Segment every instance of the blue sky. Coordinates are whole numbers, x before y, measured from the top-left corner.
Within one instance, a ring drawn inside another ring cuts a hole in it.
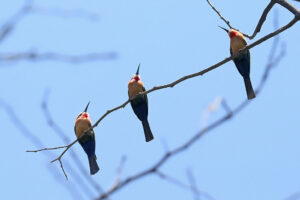
[[[36,154],[24,152],[29,149],[66,145],[48,125],[41,106],[45,91],[50,91],[48,98],[48,107],[57,124],[68,136],[70,141],[75,139],[73,128],[77,114],[83,110],[88,101],[92,101],[88,110],[94,122],[107,110],[119,105],[127,100],[127,84],[141,61],[140,74],[146,88],[168,83],[182,76],[199,71],[229,56],[229,38],[217,25],[226,26],[204,0],[176,1],[165,0],[139,1],[134,0],[120,1],[103,1],[55,0],[51,1],[35,1],[33,5],[71,10],[82,9],[99,15],[98,22],[76,17],[65,18],[42,14],[29,14],[20,21],[7,39],[0,44],[0,53],[27,51],[33,49],[39,52],[54,52],[70,55],[86,54],[92,52],[117,52],[117,58],[112,60],[84,62],[78,64],[55,61],[22,61],[15,63],[0,62],[0,115],[3,141],[1,147],[2,164],[0,172],[2,199],[92,199],[100,194],[86,180],[68,151],[63,158],[70,181],[65,180],[58,163],[50,164],[60,151],[43,152]],[[263,91],[251,104],[236,117],[203,137],[189,149],[168,161],[160,170],[188,184],[186,169],[193,171],[199,189],[212,195],[216,200],[263,199],[281,200],[298,191],[300,183],[299,112],[300,95],[297,91],[299,68],[299,23],[280,35],[281,42],[286,45],[286,55],[279,65],[273,70]],[[149,122],[155,138],[151,143],[145,143],[141,124],[129,106],[115,112],[105,118],[95,130],[97,142],[96,152],[101,172],[90,178],[106,190],[110,188],[116,179],[116,172],[123,154],[127,157],[122,173],[121,180],[153,165],[168,149],[175,148],[191,137],[201,129],[203,112],[217,97],[224,97],[228,104],[233,107],[246,98],[243,82],[232,61],[203,76],[188,80],[171,89],[160,90],[149,94]],[[113,195],[111,199],[194,199],[191,192],[160,179],[154,175],[137,181],[125,187]],[[224,1],[211,1],[233,25],[244,32],[252,33],[263,10],[270,1],[237,1],[232,0]],[[264,70],[273,39],[251,49],[251,75],[253,87],[257,86]],[[278,12],[280,26],[287,24],[292,17],[284,8],[275,5],[256,40],[273,30],[274,9]],[[0,23],[4,23],[23,5],[20,1],[12,0],[1,4]],[[6,104],[12,107],[15,113],[28,130],[40,140],[41,146],[33,144],[30,138],[17,128],[15,122],[4,108]],[[77,143],[72,148],[86,169],[88,169],[87,157]],[[220,117],[225,112],[220,108],[208,118],[208,124]],[[293,2],[299,8],[300,4]]]

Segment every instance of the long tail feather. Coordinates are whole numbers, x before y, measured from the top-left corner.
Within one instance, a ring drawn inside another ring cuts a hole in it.
[[[143,128],[144,130],[145,138],[146,142],[148,142],[152,140],[154,138],[149,125],[148,120],[143,120],[145,121],[142,121]]]
[[[96,158],[97,160],[96,155],[92,156],[88,158],[89,159],[90,173],[92,175],[96,174],[99,170],[99,167],[96,160]]]
[[[244,78],[244,81],[247,94],[248,100],[255,98],[256,96],[251,83],[250,77],[246,78]]]

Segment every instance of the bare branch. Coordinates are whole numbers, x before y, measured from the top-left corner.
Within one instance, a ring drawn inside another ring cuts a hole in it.
[[[183,188],[190,190],[195,193],[198,197],[202,196],[205,197],[210,200],[215,200],[215,198],[211,196],[211,195],[206,192],[199,190],[195,187],[191,185],[186,184],[179,180],[164,173],[160,171],[156,171],[155,174],[156,175],[160,178],[171,183],[180,187]]]
[[[12,31],[18,22],[25,16],[30,12],[32,5],[30,1],[28,3],[27,0],[23,6],[22,6],[20,10],[19,10],[8,20],[7,21],[0,29],[0,42],[4,41],[4,40]]]
[[[109,60],[116,59],[117,55],[117,53],[116,52],[96,53],[91,53],[83,55],[68,55],[51,52],[45,53],[39,53],[35,51],[27,51],[29,52],[11,53],[0,53],[0,62],[13,62],[25,60],[36,61],[46,61],[50,60],[66,62],[72,63],[76,63],[89,62],[101,60]]]
[[[232,29],[238,30],[236,29],[230,25],[230,22],[224,18],[221,14],[221,12],[217,10],[209,0],[207,0],[208,3],[211,7],[219,16],[228,26],[231,30]]]
[[[119,183],[119,185],[115,187],[110,189],[105,193],[101,195],[98,199],[99,200],[105,199],[115,192],[119,190],[130,183],[134,181],[147,176],[154,173],[156,174],[160,167],[161,167],[172,157],[188,149],[189,148],[204,135],[210,131],[218,127],[229,120],[235,116],[241,111],[247,107],[251,101],[245,100],[233,109],[231,113],[228,113],[223,116],[208,126],[204,128],[184,143],[171,151],[165,154],[151,167],[147,169],[129,177]],[[263,75],[259,85],[256,91],[257,96],[265,84],[268,76],[272,68],[279,64],[284,55],[285,50],[281,50],[277,56],[273,56],[273,60],[269,60],[266,66],[265,71]],[[272,48],[270,54],[274,54],[276,55],[276,51],[278,47],[279,40],[274,40],[274,43],[278,43],[273,45],[276,49]]]
[[[198,190],[197,187],[196,180],[194,175],[191,170],[192,169],[187,169],[186,174],[190,184],[190,187],[194,188]],[[194,190],[192,190],[193,194],[194,194],[194,198],[195,200],[199,200],[199,197],[201,193],[199,193]]]
[[[36,51],[31,50],[24,52],[0,53],[0,62],[5,62],[14,63],[18,61],[28,60],[31,61],[41,61],[52,60],[64,62],[75,63],[88,62],[92,61],[105,60],[112,60],[117,58],[117,53],[112,51],[113,52],[91,53],[80,55],[67,55],[54,52],[50,52],[40,53]],[[32,5],[32,1],[26,1],[26,2],[19,11],[18,11],[0,27],[0,43],[4,41],[12,32],[16,25],[26,16],[33,13],[40,14],[44,14],[57,16],[62,17],[74,17],[83,18],[95,21],[99,19],[99,15],[95,13],[88,12],[81,9],[73,10],[69,10],[56,8],[52,8],[37,6]]]
[[[126,159],[127,159],[125,155],[124,154],[121,158],[121,160],[119,166],[117,170],[117,175],[116,179],[111,187],[112,188],[116,187],[120,182],[121,180],[121,176],[122,170],[125,164]]]
[[[93,21],[95,21],[99,20],[99,16],[97,13],[93,13],[80,9],[74,10],[70,10],[58,8],[52,8],[46,7],[36,6],[32,4],[32,1],[25,1],[24,5],[9,19],[6,22],[6,23],[1,26],[0,31],[0,42],[4,41],[6,38],[12,31],[17,24],[18,23],[27,15],[33,13],[39,14],[43,14],[61,17],[68,18],[72,17],[83,18]]]
[[[229,115],[231,115],[232,111],[226,100],[227,99],[222,99],[221,104],[224,109],[227,113]]]
[[[51,163],[52,163],[58,160],[60,161],[63,155],[67,152],[69,148],[77,142],[82,136],[80,137],[74,141],[70,144],[66,146],[64,147],[66,147],[64,151],[61,153],[59,157],[51,161]]]
[[[244,36],[250,39],[254,39],[258,32],[260,32],[262,26],[265,21],[268,14],[273,7],[276,3],[279,4],[287,9],[292,13],[293,13],[296,19],[299,20],[300,18],[300,11],[286,0],[271,0],[270,2],[264,10],[262,14],[252,35],[251,36],[247,34],[240,31]],[[219,16],[229,27],[229,28],[234,29],[239,31],[239,30],[231,26],[229,21],[224,18],[220,13],[212,4],[209,0],[207,0],[207,1],[212,8]]]
[[[61,147],[47,148],[45,148],[37,150],[28,150],[25,152],[32,152],[36,153],[42,151],[50,150],[54,150],[63,148],[67,148],[67,146],[61,146]]]
[[[295,193],[286,198],[285,200],[298,200],[300,197],[300,192],[299,191]],[[300,0],[299,0],[299,1],[300,1]]]
[[[199,72],[184,76],[175,81],[168,84],[153,87],[153,88],[144,92],[138,94],[134,97],[126,101],[122,104],[110,110],[109,110],[98,119],[89,129],[84,132],[81,137],[82,137],[86,134],[92,129],[98,126],[98,125],[106,116],[115,111],[125,107],[130,101],[142,95],[150,93],[154,91],[163,89],[168,88],[172,88],[176,85],[186,80],[199,76],[201,76],[210,71],[215,69],[228,62],[250,49],[275,36],[293,26],[296,22],[300,20],[299,16],[295,16],[289,23],[273,32],[248,45],[237,53]],[[139,178],[154,172],[164,162],[169,159],[170,155],[176,154],[182,151],[187,148],[195,141],[199,138],[205,133],[222,123],[226,121],[230,118],[237,113],[249,103],[248,101],[245,101],[237,108],[223,117],[223,118],[204,129],[193,138],[189,142],[175,150],[166,154],[154,167],[141,173],[136,175],[135,179]],[[101,195],[103,200],[106,196],[106,195],[112,193],[119,188],[131,182],[131,179],[127,179],[119,184],[117,187],[111,190],[105,194]],[[71,143],[72,144],[67,145],[65,150],[64,150],[59,157],[50,162],[60,161],[62,157],[70,147],[76,143],[79,140],[77,139]],[[278,63],[272,63],[271,66],[272,66]],[[259,92],[260,87],[256,90]],[[266,74],[264,75],[268,75],[268,69]],[[280,60],[282,57],[277,58]]]
[[[59,160],[60,164],[60,166],[67,180],[68,180],[68,177],[65,171],[62,163],[61,160]]]
[[[201,76],[206,73],[221,66],[222,65],[230,61],[241,54],[247,50],[252,48],[278,34],[289,28],[293,25],[298,21],[295,17],[291,22],[276,31],[269,34],[240,50],[239,53],[233,55],[201,71],[196,73],[185,76],[171,83],[164,85],[160,86],[156,86],[151,89],[144,92],[140,93],[134,97],[126,101],[122,104],[110,110],[109,110],[96,121],[96,123],[87,130],[81,135],[83,136],[89,132],[92,129],[98,126],[98,125],[106,116],[115,111],[125,107],[130,101],[142,95],[150,93],[154,91],[163,89],[167,88],[171,88],[180,83],[188,79],[195,78],[193,77]],[[66,145],[67,147],[60,156],[52,161],[50,162],[53,162],[61,159],[61,158],[71,146],[75,144],[78,140],[77,138],[75,141],[68,145]]]

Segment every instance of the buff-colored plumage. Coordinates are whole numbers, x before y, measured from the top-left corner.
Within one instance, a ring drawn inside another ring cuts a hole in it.
[[[143,88],[144,88],[143,84],[141,80],[137,80],[135,79],[136,75],[129,81],[128,85],[128,89],[129,97],[131,98],[137,95],[138,93],[143,92]],[[140,79],[138,75],[137,74],[138,78],[139,79]]]
[[[229,32],[229,36],[233,31],[235,35],[235,37],[232,37],[230,41],[230,46],[232,50],[233,55],[234,54],[238,53],[238,51],[244,48],[247,44],[245,39],[243,35],[239,32],[231,29]]]
[[[76,120],[75,125],[75,132],[78,139],[84,132],[85,131],[91,127],[91,120],[88,118],[80,117]]]

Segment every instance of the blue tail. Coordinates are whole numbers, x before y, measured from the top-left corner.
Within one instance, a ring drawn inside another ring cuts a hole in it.
[[[96,155],[92,156],[88,158],[89,159],[90,173],[92,175],[96,174],[99,170],[99,167],[96,160],[97,159]]]
[[[145,121],[142,121],[143,128],[144,130],[145,138],[146,142],[148,142],[152,140],[154,138],[148,122],[148,120],[143,120]]]

